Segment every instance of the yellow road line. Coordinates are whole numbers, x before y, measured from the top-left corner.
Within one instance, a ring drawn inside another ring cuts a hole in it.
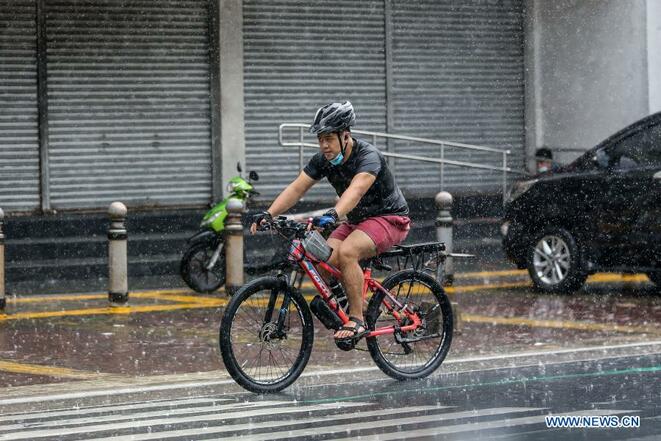
[[[164,294],[156,292],[155,293],[149,292],[144,292],[140,293],[136,293],[132,297],[130,293],[129,297],[138,298],[149,298],[159,300],[174,301],[184,303],[202,303],[209,304],[212,306],[217,306],[218,298],[197,296],[192,296],[169,294]]]
[[[599,323],[575,321],[553,320],[543,320],[515,317],[495,317],[471,314],[461,313],[461,320],[466,322],[483,323],[499,325],[522,326],[545,328],[552,328],[597,331],[607,331],[627,333],[661,334],[661,329],[654,326],[633,326]]]
[[[498,289],[511,288],[528,287],[532,286],[531,282],[527,281],[523,282],[500,283],[476,285],[461,285],[457,286],[445,287],[444,290],[448,293],[459,293],[479,291],[490,289]]]
[[[109,295],[97,294],[70,294],[66,295],[41,295],[26,297],[21,297],[9,300],[13,303],[37,303],[59,301],[93,300],[103,299],[107,299]]]
[[[43,312],[27,312],[11,314],[0,314],[0,322],[5,321],[27,319],[33,319],[74,316],[97,315],[121,315],[137,313],[175,311],[173,310],[207,308],[225,306],[228,300],[218,299],[213,302],[181,303],[169,305],[124,306],[120,307],[115,307],[93,308],[74,310],[47,311]]]
[[[589,283],[593,282],[594,283],[621,282],[631,282],[636,283],[645,282],[649,280],[645,274],[629,274],[607,273],[597,273],[589,277],[587,281]]]
[[[16,298],[11,300],[12,302],[19,303],[38,303],[46,301],[70,301],[107,299],[109,295],[100,293],[98,294],[86,294],[42,295]],[[156,298],[169,299],[181,294],[190,293],[190,290],[180,289],[175,290],[157,290],[133,292],[129,292],[129,298]],[[195,297],[199,299],[204,297]]]
[[[96,379],[102,377],[108,376],[108,374],[89,372],[65,368],[38,365],[0,360],[0,371],[22,374],[40,375],[53,377],[79,379]]]
[[[466,279],[484,277],[498,277],[517,276],[526,275],[528,271],[524,270],[500,270],[498,271],[481,271],[477,272],[455,273],[454,276],[455,279]]]

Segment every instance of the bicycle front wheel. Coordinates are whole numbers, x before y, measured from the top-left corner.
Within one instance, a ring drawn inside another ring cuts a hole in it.
[[[278,392],[290,385],[300,376],[309,359],[313,344],[313,323],[311,313],[302,295],[297,291],[293,290],[282,280],[275,277],[264,277],[253,281],[240,288],[232,297],[223,315],[220,330],[220,350],[225,366],[234,380],[247,390],[258,393],[269,393]]]
[[[378,367],[387,375],[398,380],[406,380],[426,377],[436,370],[444,360],[450,348],[453,330],[453,318],[451,304],[439,283],[432,276],[412,270],[404,270],[392,274],[383,281],[382,286],[399,302],[418,314],[423,324],[418,329],[406,333],[388,334],[367,338],[367,345],[371,356]],[[370,329],[392,326],[405,326],[410,324],[405,316],[403,322],[396,319],[391,311],[391,308],[398,309],[390,298],[380,291],[373,295],[369,303],[366,318]]]

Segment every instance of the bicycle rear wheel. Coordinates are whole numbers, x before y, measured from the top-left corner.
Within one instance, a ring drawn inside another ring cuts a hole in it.
[[[429,275],[412,270],[404,270],[392,274],[383,281],[382,286],[403,305],[408,305],[408,309],[417,311],[422,320],[422,326],[415,330],[398,335],[390,334],[367,338],[367,345],[371,356],[378,367],[387,375],[398,380],[406,380],[426,377],[436,370],[444,360],[450,348],[453,331],[453,316],[450,302],[439,283]],[[374,293],[369,303],[366,318],[370,329],[397,325],[402,326],[410,324],[409,322],[399,322],[388,309],[383,302],[394,303],[382,291]]]
[[[247,284],[238,290],[228,304],[221,321],[219,345],[224,364],[232,377],[238,384],[250,391],[260,393],[271,393],[280,391],[294,382],[302,372],[310,357],[314,338],[312,316],[303,296],[297,291],[292,290],[284,281],[275,277],[263,277]]]

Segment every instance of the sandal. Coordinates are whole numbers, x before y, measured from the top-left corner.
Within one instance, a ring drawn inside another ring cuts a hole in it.
[[[343,326],[337,331],[350,331],[354,334],[346,337],[335,337],[335,342],[338,347],[339,348],[346,351],[352,350],[356,345],[363,337],[369,333],[369,331],[362,320],[356,317],[349,316],[349,320],[356,324],[353,326]],[[358,330],[362,327],[362,331]]]

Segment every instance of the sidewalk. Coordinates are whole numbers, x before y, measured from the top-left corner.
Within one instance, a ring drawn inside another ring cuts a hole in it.
[[[0,318],[0,388],[29,385],[88,380],[110,381],[129,378],[216,371],[224,370],[217,345],[220,318],[228,297],[223,293],[201,295],[179,289],[131,292],[129,305],[125,307],[109,307],[106,293],[12,296]],[[596,345],[628,343],[661,339],[661,303],[658,296],[651,295],[651,286],[645,276],[594,275],[585,290],[573,296],[543,296],[529,293],[530,284],[526,273],[510,268],[486,271],[467,271],[458,267],[455,286],[447,290],[462,307],[463,321],[460,334],[453,339],[450,358]],[[343,352],[336,349],[330,332],[317,323],[313,354],[306,370],[372,365],[369,353],[362,351]]]

